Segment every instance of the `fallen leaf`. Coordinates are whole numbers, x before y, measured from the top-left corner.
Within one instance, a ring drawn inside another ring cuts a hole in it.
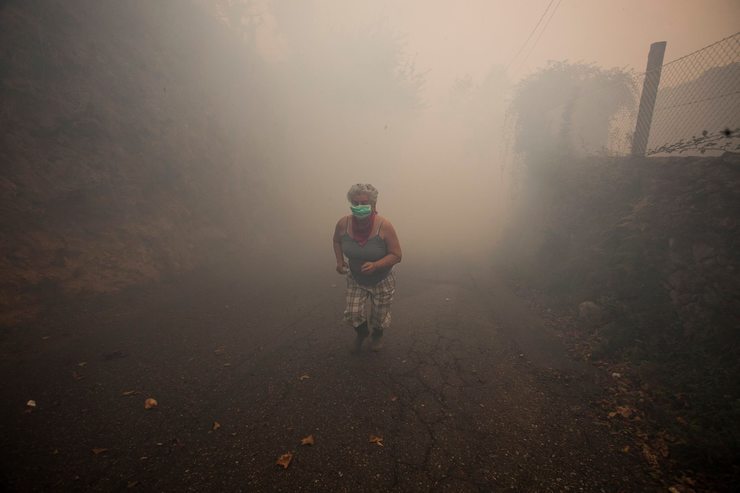
[[[659,468],[659,464],[657,456],[651,448],[646,444],[642,444],[642,450],[643,456],[648,463],[655,469]]]
[[[75,380],[81,380],[85,377],[79,374],[75,371],[74,372],[73,370],[72,375]]]
[[[303,381],[304,380],[308,379],[311,377],[307,374],[304,374],[299,377],[299,380]]]
[[[383,442],[383,438],[378,436],[372,435],[370,435],[369,440],[369,442],[377,445],[382,447],[384,446],[382,442]]]
[[[618,406],[616,410],[621,416],[625,418],[629,418],[633,414],[634,410],[626,406]]]
[[[109,449],[105,448],[93,448],[92,450],[93,454],[98,455],[103,453],[108,452]]]
[[[301,439],[301,445],[313,445],[315,444],[315,440],[313,435],[308,435],[308,436]]]
[[[393,402],[397,401],[398,397],[396,396],[391,396],[390,400]]]
[[[26,404],[27,407],[31,408],[35,408],[37,405],[35,400],[28,400]]]
[[[225,346],[220,346],[214,350],[214,354],[216,355],[220,355],[224,353],[225,351]]]
[[[133,390],[129,390],[127,391],[123,391],[121,395],[124,396],[129,396],[133,395],[137,393],[137,391]]]
[[[214,422],[212,428],[213,432],[214,431],[218,430],[221,426],[219,422],[215,421]]]
[[[617,416],[618,415],[622,416],[623,418],[627,418],[631,417],[634,411],[630,408],[626,406],[618,406],[615,411],[609,412],[608,414],[609,418],[612,418]]]
[[[147,409],[151,409],[158,406],[158,402],[155,399],[151,398],[147,398],[144,403],[144,408]]]
[[[285,469],[287,469],[294,455],[290,452],[286,452],[286,453],[282,455],[277,459],[276,464],[283,467]]]
[[[668,490],[671,493],[695,493],[694,489],[688,486],[686,486],[682,484],[676,484],[676,485],[669,487]]]
[[[628,453],[630,450],[630,446],[626,445],[628,446],[624,446],[621,450],[623,451],[621,452]]]
[[[87,362],[85,361],[81,362],[80,362],[76,365],[80,367],[85,367],[87,364]]]

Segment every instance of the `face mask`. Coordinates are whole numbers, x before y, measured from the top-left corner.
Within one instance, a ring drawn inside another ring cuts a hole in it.
[[[361,205],[353,206],[355,205],[350,206],[351,211],[353,215],[359,219],[363,219],[368,217],[372,213],[372,209],[371,205]]]

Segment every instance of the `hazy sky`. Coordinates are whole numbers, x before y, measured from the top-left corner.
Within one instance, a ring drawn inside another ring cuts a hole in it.
[[[595,61],[606,66],[634,66],[641,69],[650,43],[654,41],[668,41],[667,60],[681,56],[735,32],[740,28],[740,2],[736,0],[562,0],[550,23],[519,74],[541,65],[548,59],[563,59]],[[442,64],[463,71],[477,71],[483,62],[506,64],[520,47],[548,4],[550,0],[520,0],[515,2],[469,0],[461,2],[431,1],[398,3],[399,28],[406,24],[411,48],[419,52],[419,61],[433,65]]]
[[[476,82],[481,80],[493,65],[509,65],[551,0],[457,0],[398,0],[342,1],[325,0],[317,2],[311,22],[324,24],[327,29],[346,29],[380,20],[386,22],[406,39],[408,54],[414,58],[418,70],[426,73],[426,95],[432,97],[444,93],[455,79],[469,74]],[[595,62],[604,67],[628,67],[643,72],[650,42],[667,41],[666,61],[682,56],[736,32],[740,27],[740,0],[554,0],[551,7],[558,7],[533,50],[529,47],[539,35],[539,29],[508,72],[514,81],[552,60]],[[548,14],[540,28],[547,22]]]

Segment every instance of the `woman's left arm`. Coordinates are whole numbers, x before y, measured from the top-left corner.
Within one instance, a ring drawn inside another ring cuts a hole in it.
[[[392,224],[386,220],[383,225],[384,239],[387,249],[387,255],[383,258],[375,262],[377,268],[389,268],[396,264],[401,262],[402,256],[402,252],[399,240],[396,232]]]

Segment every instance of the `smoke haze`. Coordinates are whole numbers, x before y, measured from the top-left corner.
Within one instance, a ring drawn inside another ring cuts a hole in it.
[[[736,0],[520,0],[0,0],[0,372],[7,376],[0,393],[0,480],[7,491],[118,491],[138,487],[162,491],[552,491],[729,491],[737,484],[740,428],[740,227],[740,32],[740,3]],[[332,241],[337,221],[350,214],[347,191],[359,182],[379,189],[377,210],[394,224],[404,256],[400,266],[392,233],[366,271],[393,265],[394,273],[363,291],[361,276],[339,276]],[[658,83],[642,84],[648,50],[667,43]],[[637,116],[642,94],[655,104],[652,121]]]
[[[262,68],[267,92],[256,96],[264,107],[265,117],[251,121],[248,133],[263,136],[253,143],[260,149],[273,200],[267,213],[277,230],[270,238],[299,238],[304,247],[319,255],[338,217],[347,212],[346,191],[355,182],[373,183],[380,191],[378,209],[395,223],[409,259],[489,251],[503,223],[507,197],[504,124],[506,107],[517,79],[551,59],[583,59],[608,66],[631,66],[641,71],[648,44],[692,19],[701,11],[700,22],[693,22],[690,36],[681,35],[676,50],[716,38],[718,29],[732,30],[739,11],[733,2],[716,2],[714,11],[688,4],[679,9],[672,3],[668,17],[660,16],[660,8],[655,5],[654,31],[627,37],[622,31],[603,33],[603,25],[615,26],[631,24],[630,6],[580,5],[565,3],[537,48],[516,58],[517,49],[545,6],[543,2],[510,3],[472,2],[456,7],[444,2],[351,2],[325,1],[291,3],[258,1],[243,3],[244,10],[227,21],[232,29],[245,31],[245,44]],[[537,148],[537,136],[533,136],[532,145]],[[598,31],[601,42],[593,42]]]

